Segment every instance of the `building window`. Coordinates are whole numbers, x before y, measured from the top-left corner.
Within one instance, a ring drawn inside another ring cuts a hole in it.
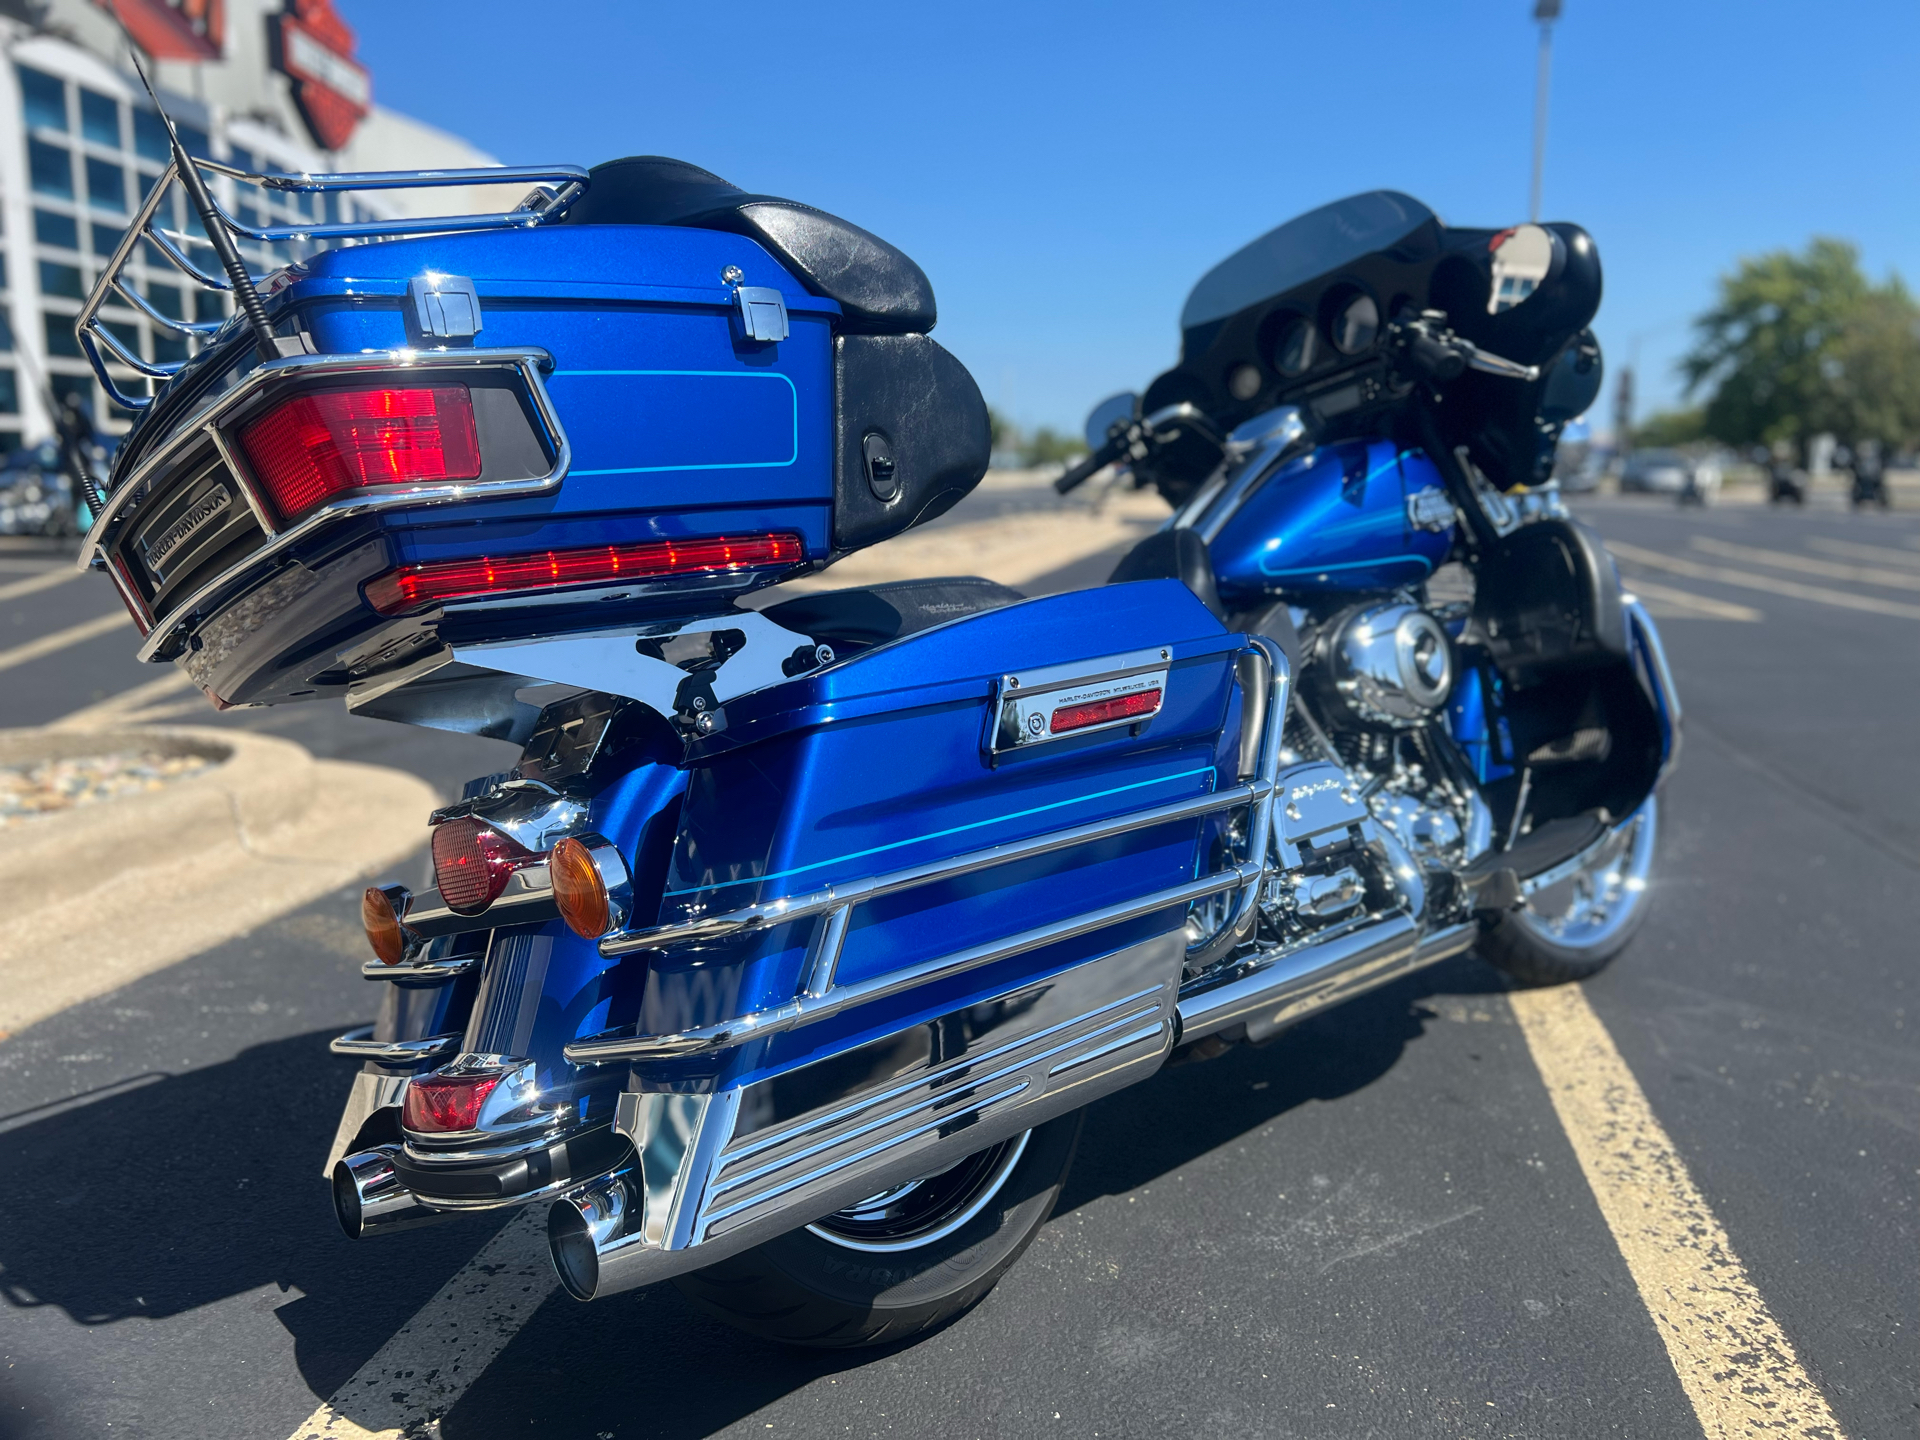
[[[29,138],[28,145],[31,188],[37,193],[67,200],[74,199],[74,182],[70,154],[66,149]]]
[[[80,87],[82,131],[84,138],[95,143],[117,149],[122,145],[118,103],[114,98]]]
[[[176,122],[176,129],[183,144],[191,156],[204,159],[213,159],[208,135],[205,131],[196,127]]]
[[[7,263],[6,256],[4,251],[0,251],[0,289],[7,288]]]
[[[90,226],[93,251],[97,256],[110,257],[125,235],[124,229],[112,225],[96,222]]]
[[[220,293],[206,290],[195,290],[194,295],[195,321],[224,321],[227,317],[224,299]]]
[[[57,77],[22,66],[17,68],[23,99],[23,109],[28,126],[64,131],[68,128],[64,82]]]
[[[102,326],[131,353],[136,356],[142,355],[143,349],[140,327],[132,322],[105,320]]]
[[[21,433],[16,430],[0,430],[0,454],[10,455],[22,448],[22,442]]]
[[[0,352],[10,353],[14,351],[15,345],[10,319],[10,314],[6,307],[0,305]]]
[[[40,286],[43,294],[84,300],[87,294],[81,270],[77,267],[43,259],[39,263]]]
[[[35,233],[38,243],[73,250],[79,249],[77,222],[74,217],[37,208],[34,213]]]
[[[45,312],[43,317],[46,346],[49,355],[63,357],[84,358],[75,332],[73,315]]]
[[[161,314],[177,320],[184,318],[181,290],[175,285],[149,283],[145,292],[147,300]]]
[[[63,404],[69,395],[76,397],[85,411],[92,415],[95,410],[95,396],[93,383],[90,377],[82,375],[55,374],[50,377],[50,385],[57,404]]]
[[[117,163],[88,156],[86,161],[89,201],[93,207],[124,213],[127,208],[125,173]]]
[[[10,369],[0,369],[0,413],[15,415],[19,414],[18,388],[15,372]]]
[[[187,346],[184,337],[156,329],[153,334],[153,358],[156,363],[184,363],[188,357]]]
[[[172,158],[171,146],[165,123],[158,113],[137,108],[134,112],[134,146],[136,153],[145,158],[164,163]]]

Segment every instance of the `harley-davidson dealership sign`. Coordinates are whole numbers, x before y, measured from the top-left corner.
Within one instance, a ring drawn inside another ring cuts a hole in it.
[[[293,81],[294,98],[315,141],[325,150],[336,151],[345,146],[358,123],[371,109],[371,78],[353,57],[357,37],[335,11],[331,0],[292,0],[271,31],[275,40],[274,64]]]

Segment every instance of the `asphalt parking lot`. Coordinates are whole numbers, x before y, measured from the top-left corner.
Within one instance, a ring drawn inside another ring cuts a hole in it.
[[[1703,1430],[1615,1234],[1600,1211],[1497,974],[1469,954],[1217,1061],[1175,1068],[1093,1107],[1056,1217],[984,1304],[908,1348],[824,1355],[778,1350],[703,1318],[666,1285],[581,1306],[536,1268],[504,1272],[432,1428],[444,1437],[798,1435],[1690,1436]],[[1687,709],[1686,753],[1665,797],[1655,909],[1635,945],[1585,993],[1838,1425],[1853,1440],[1920,1429],[1915,1195],[1920,1163],[1920,1055],[1911,1021],[1920,798],[1920,516],[1596,499],[1578,503],[1660,619]],[[320,1169],[351,1071],[324,1043],[369,1015],[353,893],[344,892],[0,1041],[0,1437],[289,1437],[368,1368],[476,1254],[514,1255],[496,1216],[352,1244],[334,1226]],[[104,581],[94,576],[0,600],[0,725],[40,725],[153,680],[124,625],[44,646],[119,609]],[[315,751],[412,770],[446,793],[506,758],[502,746],[304,708],[214,716],[179,694],[137,715],[269,728]],[[50,556],[0,551],[0,588],[50,571]],[[1097,581],[1105,559],[1065,566],[1034,588]]]

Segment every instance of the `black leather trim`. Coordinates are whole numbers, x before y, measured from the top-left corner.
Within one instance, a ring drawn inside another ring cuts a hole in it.
[[[608,161],[592,168],[590,188],[561,223],[688,226],[742,234],[764,245],[814,293],[840,303],[844,317],[839,331],[845,334],[904,334],[931,331],[938,314],[929,278],[908,256],[882,239],[837,216],[785,198],[747,192],[694,165],[665,157],[639,156]]]

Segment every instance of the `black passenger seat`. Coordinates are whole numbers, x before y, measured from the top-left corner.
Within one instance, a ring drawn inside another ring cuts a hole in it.
[[[760,613],[785,628],[842,649],[860,649],[880,644],[969,615],[1023,601],[1027,597],[1010,588],[978,577],[947,577],[893,582],[881,585],[809,594],[768,607]]]
[[[934,328],[937,312],[931,283],[920,267],[896,247],[839,217],[792,200],[747,192],[688,162],[656,155],[616,159],[592,167],[590,188],[561,221],[566,224],[686,226],[742,234],[764,245],[815,293],[840,304],[844,316],[839,333],[875,335],[923,334]]]

